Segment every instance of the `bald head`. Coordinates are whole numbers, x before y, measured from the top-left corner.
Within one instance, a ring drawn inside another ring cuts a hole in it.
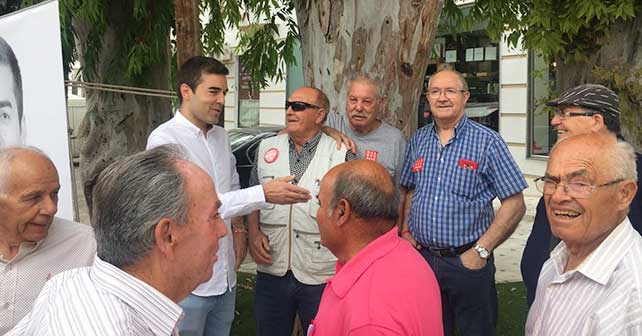
[[[554,160],[566,159],[564,160],[575,159],[584,161],[598,168],[600,174],[604,174],[608,178],[619,178],[637,181],[636,160],[634,148],[629,144],[623,141],[619,141],[613,133],[606,133],[591,133],[583,134],[566,138],[558,142],[554,147],[550,156]]]
[[[9,192],[9,188],[11,180],[16,178],[14,176],[15,171],[19,171],[25,168],[36,167],[41,167],[52,168],[56,170],[54,165],[50,158],[43,152],[35,147],[20,146],[0,148],[0,197],[6,197]]]
[[[331,169],[323,179],[327,178],[334,181],[329,205],[330,209],[334,209],[340,200],[344,199],[350,204],[352,212],[358,217],[362,219],[381,219],[389,221],[395,221],[398,216],[397,208],[399,200],[399,196],[397,190],[391,177],[385,168],[376,162],[367,160],[356,160],[341,164]]]

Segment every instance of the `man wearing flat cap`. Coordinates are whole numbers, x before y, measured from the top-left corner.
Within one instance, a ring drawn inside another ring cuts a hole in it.
[[[558,143],[570,137],[583,134],[604,135],[622,139],[621,133],[619,99],[617,95],[607,87],[595,84],[583,84],[564,91],[557,99],[548,102],[547,105],[556,108],[555,115],[551,121],[551,126],[557,131]],[[527,301],[530,306],[533,302],[541,269],[545,261],[549,258],[550,252],[559,242],[559,238],[552,235],[549,221],[546,215],[544,203],[544,196],[539,201],[533,226],[522,256],[521,267],[522,276],[527,289]],[[630,210],[628,216],[634,229],[642,233],[642,196],[639,189],[630,205]],[[642,155],[636,153],[636,160],[638,180],[642,179]]]

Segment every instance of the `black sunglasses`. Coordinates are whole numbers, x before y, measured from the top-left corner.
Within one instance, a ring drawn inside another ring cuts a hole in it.
[[[286,110],[287,109],[291,107],[293,111],[297,112],[302,111],[303,111],[308,108],[320,109],[320,107],[315,105],[310,104],[305,102],[295,101],[294,102],[286,101],[285,106]]]

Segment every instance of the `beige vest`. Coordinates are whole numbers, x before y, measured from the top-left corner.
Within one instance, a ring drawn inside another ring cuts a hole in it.
[[[317,197],[320,181],[328,170],[341,163],[345,162],[346,149],[337,150],[335,141],[326,135],[322,134],[314,156],[301,179],[298,185],[310,191],[312,199],[306,203],[300,203],[292,205],[273,205],[269,208],[260,211],[260,227],[262,232],[268,236],[271,256],[273,260],[273,265],[258,265],[259,271],[282,277],[290,268],[296,279],[304,284],[313,285],[325,283],[327,278],[334,275],[336,258],[328,249],[320,245],[320,238],[318,226],[316,220],[316,213],[319,207]],[[290,175],[288,134],[278,136],[263,140],[259,147],[257,170],[259,181],[263,183],[273,178]]]

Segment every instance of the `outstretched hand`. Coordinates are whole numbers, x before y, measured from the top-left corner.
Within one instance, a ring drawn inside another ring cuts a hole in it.
[[[306,202],[311,198],[310,193],[307,189],[289,183],[294,180],[294,176],[288,176],[286,177],[282,177],[276,178],[262,184],[265,196],[266,202],[276,204],[289,204]]]

